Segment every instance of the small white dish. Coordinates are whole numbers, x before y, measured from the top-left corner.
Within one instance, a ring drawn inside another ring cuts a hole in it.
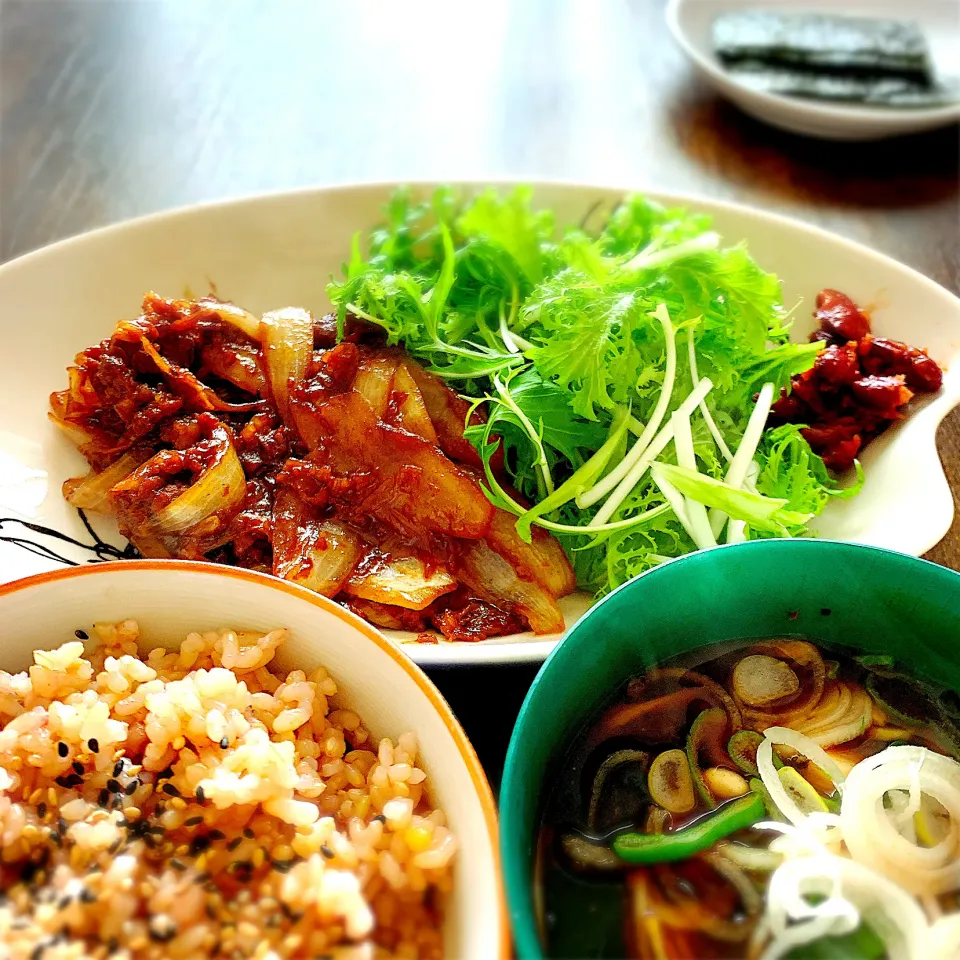
[[[0,583],[62,566],[47,551],[54,551],[71,563],[87,564],[94,554],[5,519],[41,525],[85,543],[93,542],[78,515],[61,497],[62,481],[88,471],[83,457],[47,419],[49,393],[65,387],[67,366],[77,352],[109,336],[118,320],[137,316],[144,292],[152,289],[164,296],[207,293],[213,281],[219,295],[258,313],[284,305],[303,305],[318,315],[329,310],[324,284],[340,271],[353,235],[378,223],[395,183],[334,187],[265,195],[187,208],[112,226],[41,249],[0,267],[0,541]],[[804,341],[814,327],[812,312],[815,294],[825,286],[840,289],[871,310],[875,333],[925,347],[947,372],[941,394],[916,407],[905,421],[870,445],[863,459],[868,481],[862,493],[849,501],[833,502],[818,520],[817,532],[824,537],[866,543],[920,555],[935,545],[950,528],[954,502],[936,451],[935,434],[940,421],[960,400],[960,300],[920,274],[865,247],[804,224],[747,207],[698,198],[647,191],[656,201],[709,214],[726,244],[745,242],[761,266],[781,277],[785,304],[805,303],[794,314],[794,337]],[[403,650],[423,666],[542,661],[560,638],[527,633],[478,643],[404,643]],[[635,187],[534,182],[534,203],[555,210],[557,223],[578,223],[590,212],[599,219]],[[589,606],[589,597],[579,593],[560,602],[569,628]],[[95,517],[96,530],[110,544],[123,545],[112,519]],[[389,632],[395,641],[413,641],[415,636]],[[484,185],[462,184],[467,194]],[[28,549],[3,538],[27,540]]]
[[[899,0],[819,0],[801,4],[794,0],[671,0],[667,9],[667,22],[674,37],[704,79],[748,114],[775,127],[823,139],[856,141],[878,139],[934,129],[960,120],[960,100],[934,108],[899,109],[849,104],[833,104],[820,101],[788,97],[750,89],[726,71],[714,53],[712,43],[712,24],[719,15],[737,10],[791,8],[792,12],[819,13],[912,20],[918,23],[926,36],[937,75],[942,81],[955,83],[960,75],[960,8],[950,0],[912,0],[908,5]]]
[[[244,570],[182,561],[131,561],[60,570],[0,587],[0,620],[4,625],[0,669],[15,671],[29,667],[35,649],[51,649],[73,638],[79,628],[91,636],[93,623],[137,620],[145,647],[179,644],[189,632],[229,627],[261,630],[288,627],[292,636],[278,652],[277,663],[282,670],[301,669],[309,673],[323,664],[338,683],[340,701],[358,713],[375,736],[395,738],[408,731],[416,732],[433,802],[445,811],[450,828],[460,840],[454,871],[453,889],[446,902],[445,955],[470,960],[509,960],[510,939],[500,875],[496,808],[487,780],[470,742],[435,686],[408,658],[370,626],[331,601],[289,583]]]

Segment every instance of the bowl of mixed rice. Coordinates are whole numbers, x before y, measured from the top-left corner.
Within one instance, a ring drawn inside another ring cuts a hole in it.
[[[437,689],[408,658],[366,624],[323,597],[249,571],[174,561],[132,561],[73,568],[0,586],[0,957],[27,960],[189,958],[472,958],[506,957],[510,945],[499,877],[494,802],[476,755]]]

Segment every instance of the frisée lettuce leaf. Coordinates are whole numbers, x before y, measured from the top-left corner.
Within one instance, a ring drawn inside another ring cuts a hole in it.
[[[496,505],[517,515],[519,534],[528,540],[534,524],[556,534],[570,554],[580,586],[600,595],[654,564],[704,545],[753,537],[804,535],[808,519],[820,513],[832,497],[854,495],[863,480],[842,492],[795,426],[765,430],[766,410],[792,376],[812,366],[821,343],[792,343],[778,279],[760,268],[742,244],[725,246],[705,215],[665,208],[637,194],[611,209],[592,209],[580,224],[558,227],[552,212],[535,208],[529,188],[463,197],[444,187],[425,200],[399,190],[387,206],[385,220],[366,240],[355,238],[349,262],[327,288],[342,327],[348,313],[367,319],[486,413],[486,421],[465,430],[486,464],[485,492]],[[506,474],[496,475],[490,459],[502,447]],[[532,505],[518,503],[510,488]]]

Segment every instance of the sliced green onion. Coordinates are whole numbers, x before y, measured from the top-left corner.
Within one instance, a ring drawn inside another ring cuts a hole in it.
[[[671,420],[665,425],[651,442],[643,455],[639,458],[626,476],[621,480],[595,516],[591,525],[605,523],[636,486],[656,458],[673,438],[673,425]],[[676,412],[688,417],[713,386],[709,378],[704,378],[678,408]],[[577,505],[583,507],[587,497],[577,498]],[[604,478],[594,489],[598,489],[605,484],[608,478]],[[598,499],[591,490],[590,503],[594,502]]]
[[[665,304],[660,303],[652,315],[662,324],[665,341],[665,356],[666,362],[663,387],[654,410],[642,433],[623,461],[590,491],[578,498],[577,503],[582,508],[590,506],[600,500],[608,493],[618,488],[619,484],[631,473],[631,469],[638,463],[656,436],[670,404],[676,372],[676,350],[674,330]],[[627,493],[598,522],[607,521]],[[628,492],[635,486],[635,482],[630,485]]]
[[[696,472],[696,463],[689,417],[674,413],[672,417],[675,448],[679,465]],[[700,550],[715,546],[717,542],[711,530],[706,508],[703,504],[693,499],[687,499],[686,510],[693,539]]]

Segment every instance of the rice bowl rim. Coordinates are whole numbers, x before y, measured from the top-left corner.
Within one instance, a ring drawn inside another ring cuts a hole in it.
[[[483,813],[493,862],[499,909],[499,957],[504,960],[512,956],[510,927],[501,865],[497,811],[491,788],[475,750],[449,706],[437,688],[421,669],[397,646],[364,621],[329,599],[297,585],[259,572],[200,561],[139,559],[135,560],[107,561],[49,571],[0,585],[0,599],[42,584],[94,576],[101,573],[176,571],[231,578],[262,585],[305,601],[335,617],[371,642],[405,672],[426,698],[451,735],[469,776]],[[471,838],[463,837],[462,842],[470,842]]]

